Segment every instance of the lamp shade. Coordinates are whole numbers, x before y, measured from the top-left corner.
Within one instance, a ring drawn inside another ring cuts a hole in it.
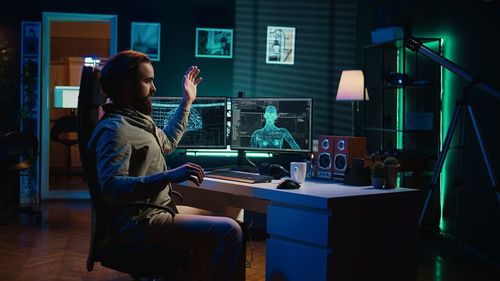
[[[366,100],[368,100],[368,94],[364,86],[364,76],[362,70],[346,70],[342,71],[339,85],[336,98],[337,101],[352,101],[363,100],[363,94],[367,95],[366,96]]]

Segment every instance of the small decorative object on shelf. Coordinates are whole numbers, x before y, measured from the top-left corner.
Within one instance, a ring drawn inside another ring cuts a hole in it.
[[[392,157],[388,157],[384,160],[383,164],[385,169],[386,175],[386,179],[384,188],[395,188],[397,184],[397,176],[400,166],[399,162],[396,158]]]
[[[407,74],[403,73],[393,72],[395,71],[389,71],[384,77],[385,85],[392,86],[402,86],[406,85],[411,82]]]
[[[386,180],[386,174],[385,170],[384,165],[382,162],[378,161],[376,162],[375,162],[372,168],[371,179],[372,177],[372,184],[374,188],[384,188],[385,178]]]

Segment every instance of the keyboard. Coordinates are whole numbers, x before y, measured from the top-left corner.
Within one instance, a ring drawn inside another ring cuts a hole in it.
[[[242,172],[229,170],[215,170],[217,171],[206,172],[205,177],[220,179],[240,182],[247,183],[258,183],[271,182],[273,178],[271,176],[261,175],[253,173]]]

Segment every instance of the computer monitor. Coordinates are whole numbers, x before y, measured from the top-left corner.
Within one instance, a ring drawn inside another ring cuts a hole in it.
[[[231,103],[232,116],[231,137],[231,149],[246,150],[256,150],[306,153],[311,151],[312,109],[312,98],[232,98]]]
[[[197,97],[191,108],[187,127],[182,138],[177,147],[182,148],[227,148],[226,123],[226,97]],[[181,97],[152,97],[152,117],[157,127],[163,128],[172,117],[181,101]]]
[[[79,86],[55,86],[54,89],[54,108],[67,108],[76,109],[78,104]]]

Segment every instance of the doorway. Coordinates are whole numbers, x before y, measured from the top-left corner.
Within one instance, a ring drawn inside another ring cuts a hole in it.
[[[41,148],[40,163],[42,194],[42,199],[59,198],[90,198],[81,167],[78,148],[76,130],[76,103],[82,69],[85,57],[105,59],[116,52],[116,38],[117,16],[111,15],[77,14],[59,13],[43,13],[42,75],[41,126]]]

